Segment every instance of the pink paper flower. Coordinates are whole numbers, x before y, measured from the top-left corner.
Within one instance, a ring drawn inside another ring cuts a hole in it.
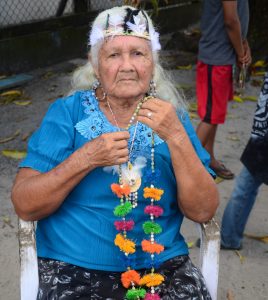
[[[122,230],[128,231],[132,230],[134,226],[134,222],[133,220],[130,220],[126,221],[115,221],[114,224],[117,230],[120,231],[124,231]]]
[[[152,214],[154,217],[158,217],[162,215],[163,214],[163,210],[160,206],[154,205],[149,205],[145,207],[144,212],[144,213],[148,214]]]

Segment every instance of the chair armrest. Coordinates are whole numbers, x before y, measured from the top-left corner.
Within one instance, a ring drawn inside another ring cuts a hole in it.
[[[21,300],[36,300],[37,296],[39,282],[38,275],[37,253],[36,250],[35,229],[34,222],[26,222],[19,218],[19,230],[18,234],[19,238],[20,268],[21,266],[20,282]]]
[[[213,219],[206,223],[199,224],[200,230],[200,267],[203,275],[205,279],[206,284],[213,300],[217,300],[218,279],[219,273],[219,268],[220,246],[220,230],[218,225],[214,219]]]

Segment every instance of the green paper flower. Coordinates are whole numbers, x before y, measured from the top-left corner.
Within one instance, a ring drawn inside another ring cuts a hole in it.
[[[129,300],[136,300],[140,298],[144,298],[146,293],[146,290],[144,289],[131,289],[127,291],[126,298]]]
[[[123,217],[125,216],[132,211],[132,204],[128,201],[126,201],[122,206],[121,204],[115,207],[114,211],[114,215],[118,217]]]
[[[162,227],[158,224],[154,222],[148,221],[143,224],[143,227],[145,234],[152,234],[150,233],[158,234],[162,232]]]

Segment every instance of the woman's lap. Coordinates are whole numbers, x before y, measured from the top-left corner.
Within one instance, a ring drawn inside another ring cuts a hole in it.
[[[86,300],[90,299],[93,300],[123,300],[126,293],[126,289],[122,287],[120,280],[121,272],[106,272],[86,269],[71,265],[66,263],[53,260],[39,259],[39,274],[40,285],[37,300],[71,300],[75,299]],[[204,280],[200,272],[192,263],[188,256],[179,256],[162,264],[162,266],[156,271],[165,276],[165,281],[159,288],[159,293],[162,300],[171,300],[175,299],[192,300],[209,300],[211,299],[205,285]]]

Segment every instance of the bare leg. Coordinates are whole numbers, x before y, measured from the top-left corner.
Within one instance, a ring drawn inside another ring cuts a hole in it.
[[[224,164],[220,162],[215,158],[214,151],[214,146],[217,129],[218,125],[216,124],[211,124],[203,122],[202,123],[201,121],[196,130],[198,138],[200,139],[201,143],[206,150],[207,150],[210,155],[211,158],[210,167],[215,171],[216,175],[225,179],[232,179],[235,175],[223,165]]]

